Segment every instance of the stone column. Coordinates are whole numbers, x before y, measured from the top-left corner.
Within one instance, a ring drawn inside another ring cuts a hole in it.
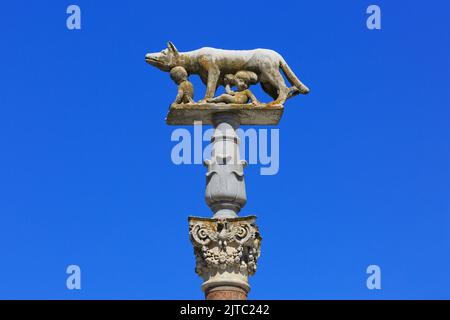
[[[215,130],[211,140],[212,145],[211,160],[205,160],[205,165],[208,169],[207,175],[205,199],[207,204],[214,213],[214,218],[232,218],[237,217],[241,208],[245,206],[247,200],[245,186],[243,169],[247,165],[246,161],[240,159],[239,146],[240,142],[235,130],[239,127],[239,116],[231,112],[224,112],[211,115]]]
[[[220,300],[224,299],[237,300],[245,300],[250,289],[248,282],[248,276],[255,274],[257,260],[260,254],[260,246],[261,238],[255,220],[256,216],[238,217],[238,213],[247,202],[243,170],[246,165],[245,161],[240,159],[239,146],[240,142],[235,130],[240,126],[239,116],[232,112],[219,112],[212,115],[212,120],[215,130],[211,140],[212,145],[211,160],[204,160],[208,170],[206,176],[206,191],[205,196],[206,202],[214,214],[212,218],[189,217],[189,231],[196,258],[196,271],[204,280],[202,287],[207,300]]]

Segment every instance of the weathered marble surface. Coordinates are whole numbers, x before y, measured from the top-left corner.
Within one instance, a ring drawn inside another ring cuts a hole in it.
[[[299,94],[299,93],[306,94],[310,91],[299,79],[289,66],[283,57],[278,53],[272,50],[265,49],[243,50],[226,50],[207,47],[192,51],[186,52],[180,52],[172,42],[168,42],[167,48],[159,52],[150,53],[146,54],[145,59],[149,64],[165,72],[169,72],[175,67],[182,67],[189,74],[195,74],[199,75],[202,81],[206,86],[206,92],[203,101],[213,98],[219,85],[223,85],[225,74],[235,74],[241,71],[246,71],[253,72],[256,76],[263,90],[274,99],[273,104],[282,104],[289,98]],[[283,73],[292,87],[288,87],[282,75]]]
[[[228,111],[237,114],[240,120],[240,125],[277,125],[283,115],[284,109],[283,105],[271,105],[269,106],[265,104],[256,105],[248,104],[243,105],[241,104],[209,103],[198,103],[196,104],[172,104],[166,118],[166,123],[169,125],[193,125],[195,121],[200,121],[205,125],[209,125],[213,124],[213,115],[221,112]]]
[[[208,296],[209,291],[215,288],[227,286],[238,287],[248,293],[250,289],[248,282],[248,276],[252,275],[256,272],[257,263],[260,253],[261,237],[257,226],[256,226],[256,216],[247,216],[249,217],[227,218],[222,219],[214,218],[189,217],[189,233],[190,239],[194,247],[194,251],[196,259],[196,271],[204,281],[202,288]]]
[[[238,213],[245,205],[247,201],[246,191],[244,177],[244,168],[248,163],[240,158],[240,140],[236,132],[239,125],[240,118],[236,113],[228,112],[220,112],[212,115],[212,121],[215,128],[214,133],[211,138],[211,158],[203,161],[208,170],[206,174],[206,184],[205,199],[207,204],[214,213],[214,218],[237,217]]]

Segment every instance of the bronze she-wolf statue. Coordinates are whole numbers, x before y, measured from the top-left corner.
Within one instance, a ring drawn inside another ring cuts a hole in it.
[[[182,67],[186,70],[188,74],[198,74],[203,82],[207,87],[205,97],[201,102],[205,102],[214,97],[218,86],[224,85],[224,76],[228,74],[235,74],[240,71],[249,71],[255,73],[264,91],[275,100],[269,104],[275,105],[282,104],[289,98],[300,93],[306,94],[310,91],[295,75],[281,55],[274,51],[265,49],[245,50],[225,50],[206,47],[197,50],[186,52],[179,52],[171,42],[168,42],[168,47],[160,52],[146,54],[145,58],[148,63],[163,71],[169,72],[175,67]],[[279,70],[281,69],[292,86],[291,88],[287,86]]]

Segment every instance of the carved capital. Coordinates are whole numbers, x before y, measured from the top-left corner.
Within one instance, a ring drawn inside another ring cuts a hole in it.
[[[253,275],[256,271],[257,263],[260,253],[261,236],[255,222],[256,217],[250,216],[251,217],[233,218],[211,218],[213,219],[192,217],[189,218],[189,232],[191,241],[194,247],[194,251],[196,259],[196,272],[204,281],[203,288],[205,291],[214,287],[228,285],[241,287],[247,292],[249,291],[248,280],[248,276]]]

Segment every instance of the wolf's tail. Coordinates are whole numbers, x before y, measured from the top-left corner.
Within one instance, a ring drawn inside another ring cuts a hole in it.
[[[281,59],[280,63],[280,67],[283,71],[286,77],[290,83],[298,89],[300,93],[304,94],[308,94],[310,90],[307,86],[306,86],[301,82],[290,68],[284,59]]]

